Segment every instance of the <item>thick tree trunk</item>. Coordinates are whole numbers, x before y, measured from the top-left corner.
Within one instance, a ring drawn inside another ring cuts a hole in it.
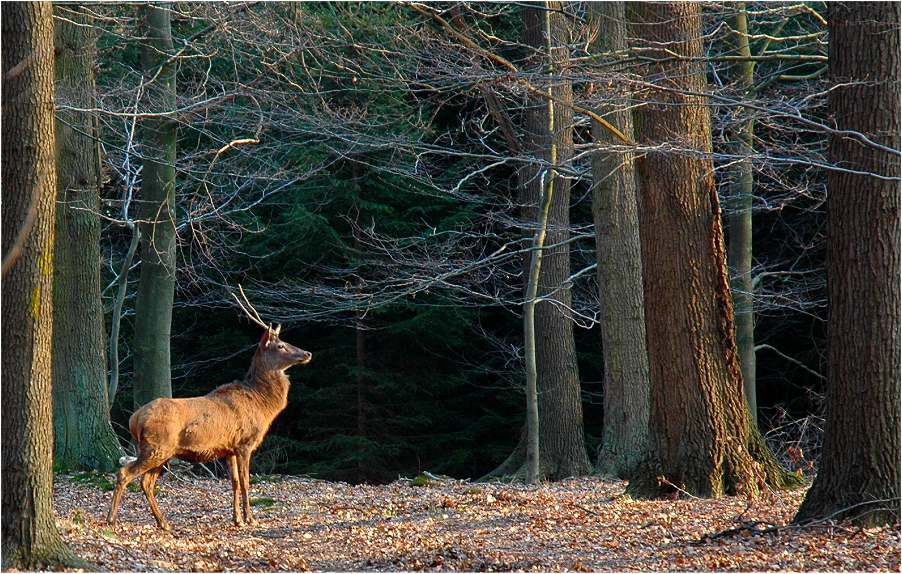
[[[116,469],[123,452],[109,422],[106,376],[104,320],[100,289],[100,227],[99,210],[100,165],[97,121],[91,114],[60,110],[56,123],[56,162],[58,178],[56,220],[56,236],[65,239],[54,244],[53,406],[56,464],[63,467],[109,471]],[[85,108],[94,107],[94,41],[91,18],[75,5],[55,8],[63,18],[55,21],[55,53],[56,101],[69,106]]]
[[[572,324],[567,310],[570,306],[571,293],[563,284],[570,275],[569,245],[562,245],[569,237],[569,180],[559,176],[554,177],[552,201],[549,207],[537,295],[548,300],[537,303],[534,310],[535,358],[539,445],[539,477],[552,480],[587,474],[591,469],[584,441],[581,394]],[[550,109],[546,98],[532,96],[524,113],[525,151],[548,165],[551,160],[552,138],[549,132],[549,115],[554,115],[554,139],[558,165],[565,165],[573,155],[572,124],[572,108],[558,102]],[[551,9],[552,46],[563,46],[568,38],[567,23],[562,14],[559,1],[540,5],[523,7],[524,42],[533,49],[527,67],[531,73],[547,77],[532,80],[533,85],[540,86],[547,83],[549,67],[562,77],[568,61],[567,48],[553,48],[550,66],[545,31],[546,6]],[[523,220],[527,222],[526,237],[534,238],[539,222],[543,183],[547,187],[549,182],[541,176],[548,166],[535,164],[522,168],[518,175]],[[516,446],[509,457],[485,477],[514,475],[526,477],[529,434],[526,425]],[[572,102],[572,87],[568,81],[557,77],[552,87],[553,96],[557,101]],[[531,256],[524,257],[524,270],[529,274]],[[517,141],[508,143],[520,147]]]
[[[158,397],[171,397],[170,339],[175,280],[175,178],[176,124],[174,118],[163,117],[142,120],[142,150],[145,155],[140,201],[142,252],[141,272],[136,304],[134,404],[136,408]],[[143,12],[145,44],[142,51],[147,110],[160,112],[174,109],[176,99],[175,64],[168,59],[173,50],[169,6],[148,5],[141,8]]]
[[[51,345],[53,333],[53,257],[56,174],[54,162],[53,33],[52,9],[49,3],[3,3],[2,8],[2,206],[2,247],[4,256],[9,253],[28,214],[34,208],[34,221],[17,260],[2,280],[2,568],[30,569],[77,565],[79,561],[64,544],[57,531],[52,510],[52,456],[53,450]]]
[[[608,131],[598,124],[593,124],[593,139],[601,149],[592,158],[593,190],[593,213],[596,235],[602,346],[604,362],[604,425],[597,467],[604,474],[626,477],[632,472],[644,452],[648,421],[649,381],[637,198],[633,152],[604,152],[604,146],[618,143]],[[598,2],[589,5],[598,21],[596,52],[601,53],[625,49],[626,43],[625,6],[623,2]],[[632,112],[612,107],[606,116],[628,139],[633,139]]]
[[[728,225],[728,262],[731,272],[731,285],[734,303],[736,339],[746,400],[753,420],[757,422],[756,366],[754,329],[755,319],[752,273],[753,238],[752,233],[752,208],[754,177],[752,164],[754,121],[747,112],[741,111],[740,126],[735,135],[736,153],[744,158],[736,163],[732,171],[733,183],[730,190]],[[734,68],[736,86],[744,98],[754,97],[754,61],[738,62]],[[751,56],[749,44],[747,18],[744,3],[737,5],[735,55],[747,57]]]
[[[697,496],[715,496],[726,493],[757,494],[765,484],[781,487],[789,478],[769,453],[751,420],[744,397],[734,332],[732,301],[727,273],[720,208],[715,186],[711,153],[710,115],[702,97],[679,94],[680,90],[705,92],[705,65],[699,61],[671,60],[662,55],[661,61],[647,66],[643,72],[648,82],[666,89],[650,89],[641,96],[647,103],[635,113],[637,140],[649,149],[637,164],[637,183],[641,192],[640,228],[646,309],[646,323],[651,383],[648,453],[630,480],[629,493],[639,496],[655,496],[679,488]],[[692,3],[635,3],[631,7],[635,27],[632,35],[685,56],[702,59],[700,5]],[[662,145],[687,151],[660,151]]]
[[[822,456],[818,473],[795,519],[799,522],[822,518],[851,518],[867,526],[899,521],[900,478],[900,308],[900,156],[880,151],[844,135],[832,135],[830,147],[831,162],[846,169],[895,178],[891,180],[839,171],[828,172],[827,282],[828,300],[828,355],[827,416]],[[894,2],[830,3],[830,70],[835,88],[830,92],[829,107],[837,129],[855,131],[893,149],[900,150],[900,5]]]
[[[570,238],[569,223],[570,184],[568,179],[558,176],[554,180],[537,296],[549,298],[535,306],[536,367],[539,417],[540,475],[551,480],[587,474],[590,468],[584,440],[581,395],[572,322],[567,311],[571,303],[571,292],[564,284],[570,273],[570,246],[561,244]],[[555,132],[549,135],[549,109],[545,98],[531,97],[525,114],[526,150],[544,162],[550,162],[553,136],[557,151],[557,165],[565,165],[573,155],[572,124],[572,109],[564,105],[554,104]],[[545,32],[545,11],[542,7],[523,7],[524,42],[535,50],[529,68],[535,72],[546,72],[548,68]],[[547,167],[535,165],[522,170],[520,190],[525,222],[538,222],[543,182],[541,174]],[[568,60],[568,50],[557,46],[566,45],[568,37],[567,23],[561,12],[551,12],[554,69],[560,75]],[[567,102],[572,101],[572,89],[569,82],[557,79],[552,91],[555,97]],[[560,11],[561,3],[551,2],[549,8]],[[530,237],[536,231],[529,229]]]

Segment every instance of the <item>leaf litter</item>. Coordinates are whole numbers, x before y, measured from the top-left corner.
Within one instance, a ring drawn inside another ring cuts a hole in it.
[[[847,523],[825,523],[803,529],[787,528],[804,495],[804,491],[776,492],[752,501],[737,497],[656,501],[634,500],[624,494],[626,482],[593,477],[574,479],[537,486],[440,480],[400,480],[387,485],[353,485],[300,477],[256,478],[251,490],[258,503],[254,508],[257,526],[236,527],[231,524],[231,489],[229,481],[166,475],[158,481],[158,502],[175,530],[170,534],[157,529],[142,493],[125,493],[117,526],[104,522],[112,494],[99,485],[58,474],[53,488],[58,527],[71,548],[101,569],[112,571],[750,571],[900,571],[900,535],[898,527],[862,529]]]

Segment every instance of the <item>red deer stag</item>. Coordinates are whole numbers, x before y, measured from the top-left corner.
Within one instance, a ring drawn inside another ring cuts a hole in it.
[[[143,475],[141,486],[158,525],[164,530],[172,530],[155,501],[154,486],[163,466],[173,457],[193,462],[207,462],[227,456],[233,492],[233,520],[236,525],[255,524],[249,501],[249,468],[252,454],[262,441],[276,416],[286,407],[290,381],[284,371],[295,365],[309,363],[312,354],[279,340],[280,324],[274,328],[264,323],[239,286],[244,303],[232,294],[246,315],[265,330],[244,380],[219,386],[205,396],[179,399],[159,398],[141,407],[129,419],[129,430],[138,449],[138,456],[120,469],[107,522],[114,524],[124,490],[131,481]]]

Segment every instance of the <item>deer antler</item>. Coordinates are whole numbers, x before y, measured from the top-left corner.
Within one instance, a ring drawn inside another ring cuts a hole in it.
[[[244,303],[232,292],[230,290],[230,295],[235,299],[239,306],[249,319],[255,323],[271,332],[273,331],[272,327],[263,322],[263,321],[259,314],[249,301],[245,294],[241,285],[239,284],[238,288]]]

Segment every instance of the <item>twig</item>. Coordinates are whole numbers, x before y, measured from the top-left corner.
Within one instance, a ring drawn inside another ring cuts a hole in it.
[[[734,536],[745,532],[749,532],[754,535],[765,535],[786,530],[800,530],[831,522],[834,517],[844,514],[850,510],[863,506],[868,506],[880,503],[898,502],[899,498],[894,499],[879,499],[858,503],[838,510],[823,518],[811,520],[801,523],[792,523],[781,526],[763,521],[744,521],[741,526],[725,530],[712,534],[705,534],[698,540],[691,543],[693,545],[700,545],[718,539]],[[756,528],[761,525],[770,525],[766,528]]]
[[[659,476],[657,478],[659,485],[662,484],[667,485],[673,488],[691,498],[696,500],[700,500],[698,496],[693,495],[684,489],[665,478],[667,477]]]
[[[772,523],[761,521],[743,521],[740,526],[721,531],[713,534],[705,534],[698,540],[691,543],[693,545],[701,545],[716,540],[730,537],[738,535],[744,532],[750,532],[755,535],[773,533],[790,527],[788,526],[778,526]],[[767,528],[757,528],[762,525],[767,525]]]

